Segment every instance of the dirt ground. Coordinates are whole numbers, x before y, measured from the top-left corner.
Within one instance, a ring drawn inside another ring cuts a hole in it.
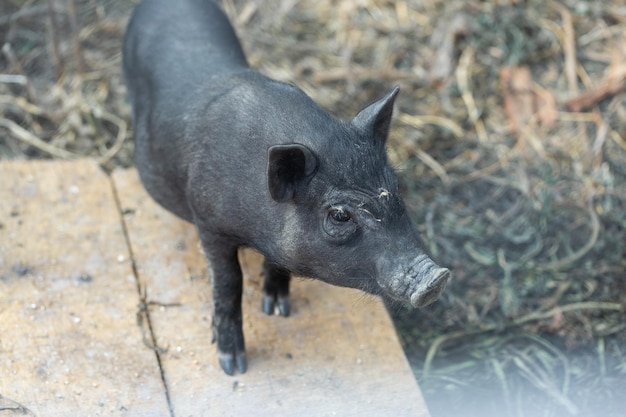
[[[252,65],[273,78],[295,82],[331,113],[347,118],[397,84],[401,87],[388,152],[401,177],[404,198],[432,254],[453,272],[453,279],[441,301],[418,312],[396,304],[389,307],[433,416],[622,416],[626,405],[626,142],[626,1],[454,0],[366,0],[338,2],[305,0],[224,0],[224,7],[232,18]],[[120,70],[120,47],[124,28],[134,2],[107,0],[3,0],[0,11],[0,159],[94,157],[107,169],[132,165],[132,126]]]

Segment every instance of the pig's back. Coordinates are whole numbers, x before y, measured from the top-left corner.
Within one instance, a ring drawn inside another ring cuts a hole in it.
[[[186,199],[185,190],[188,179],[188,168],[197,145],[190,142],[186,131],[197,122],[188,118],[223,93],[221,80],[249,70],[245,57],[232,27],[221,9],[210,0],[144,0],[135,10],[128,26],[124,41],[123,54],[124,75],[132,108],[135,134],[135,161],[145,187],[155,200],[174,213],[191,222],[191,214]]]
[[[124,47],[124,70],[131,97],[141,94],[151,94],[153,101],[165,100],[178,103],[210,78],[221,74],[238,72],[248,68],[247,61],[231,25],[222,10],[211,0],[144,0],[135,10],[127,30]],[[133,91],[144,88],[151,91]]]

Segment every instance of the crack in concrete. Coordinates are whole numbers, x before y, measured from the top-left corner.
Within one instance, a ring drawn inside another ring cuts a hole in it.
[[[145,288],[141,285],[130,238],[120,199],[117,190],[115,182],[112,176],[108,175],[109,180],[117,209],[120,216],[120,220],[131,263],[132,270],[135,280],[138,294],[140,302],[137,313],[137,324],[140,328],[142,333],[142,338],[145,345],[154,351],[156,357],[169,411],[170,417],[176,417],[173,408],[162,362],[161,354],[166,352],[158,347],[155,334],[148,307],[152,303],[147,301]],[[143,325],[144,318],[148,328],[149,340],[146,336]]]

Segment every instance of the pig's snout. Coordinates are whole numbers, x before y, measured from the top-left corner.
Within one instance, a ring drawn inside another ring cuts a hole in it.
[[[397,269],[396,270],[389,286],[385,286],[389,294],[394,298],[405,301],[409,301],[413,307],[417,308],[426,306],[437,300],[443,292],[450,277],[450,271],[446,268],[440,267],[436,264],[426,255],[421,255],[414,259],[410,267]]]
[[[414,308],[424,307],[436,301],[443,292],[450,277],[450,271],[446,268],[437,267],[437,268],[431,271],[429,275],[418,284],[416,289],[410,296],[410,302]]]

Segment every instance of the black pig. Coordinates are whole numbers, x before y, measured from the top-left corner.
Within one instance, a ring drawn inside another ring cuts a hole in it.
[[[386,158],[385,145],[398,88],[361,110],[350,122],[340,121],[324,111],[297,87],[270,79],[250,69],[237,38],[225,14],[209,0],[144,0],[136,9],[129,23],[123,46],[123,70],[133,112],[136,162],[144,187],[159,204],[197,227],[209,265],[214,297],[213,333],[217,342],[220,367],[228,374],[246,371],[241,305],[242,275],[236,254],[239,247],[253,247],[265,256],[262,309],[267,314],[289,315],[289,282],[291,273],[316,278],[335,285],[357,288],[372,294],[381,294],[422,308],[439,298],[450,276],[449,270],[436,265],[426,253],[399,196],[397,179]]]

